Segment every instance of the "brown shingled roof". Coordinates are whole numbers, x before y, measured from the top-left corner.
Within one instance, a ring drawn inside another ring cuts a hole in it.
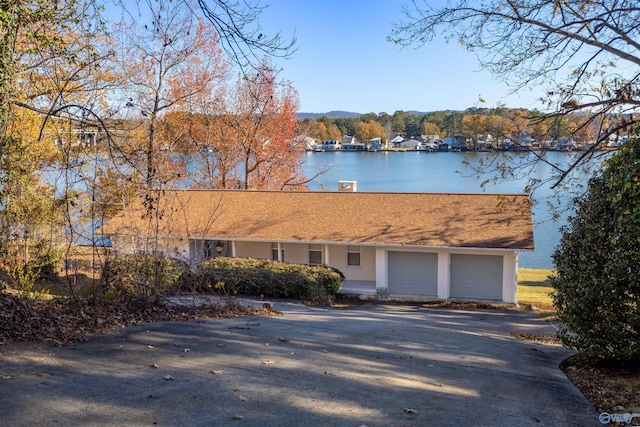
[[[163,236],[204,237],[219,239],[278,241],[328,242],[424,246],[429,247],[461,247],[530,250],[534,248],[529,196],[520,195],[422,193],[249,191],[231,190],[181,190],[160,192],[160,206],[157,224],[158,234]],[[106,234],[154,234],[149,219],[140,218],[143,211],[141,199],[108,223],[103,230]]]

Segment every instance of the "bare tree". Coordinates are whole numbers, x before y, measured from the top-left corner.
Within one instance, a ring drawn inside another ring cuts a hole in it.
[[[198,5],[204,16],[209,20],[220,36],[222,46],[227,54],[243,69],[249,66],[255,67],[261,64],[264,56],[288,58],[295,52],[295,35],[289,40],[285,39],[280,31],[270,36],[263,31],[259,23],[259,17],[267,6],[261,4],[260,0],[251,1],[247,0],[198,0]]]
[[[264,31],[259,21],[261,15],[268,6],[264,4],[259,0],[182,0],[178,2],[190,8],[195,16],[205,18],[212,26],[219,37],[221,46],[232,61],[240,67],[243,72],[258,68],[264,56],[285,58],[289,58],[296,50],[295,44],[296,40],[294,33],[290,39],[284,37],[281,31],[271,35]],[[134,7],[123,0],[119,0],[124,12],[133,18],[145,16],[140,11],[140,5],[145,11],[154,5],[154,0],[137,0]]]
[[[405,10],[405,20],[397,25],[388,39],[404,47],[414,45],[421,46],[432,41],[441,30],[445,39],[455,41],[478,55],[480,65],[511,86],[513,92],[539,85],[546,89],[546,96],[541,100],[548,110],[541,118],[556,117],[579,112],[587,117],[582,126],[597,124],[598,128],[593,145],[566,168],[557,168],[556,186],[573,170],[588,162],[611,135],[634,134],[639,121],[636,115],[640,100],[640,4],[633,0],[555,1],[543,0],[492,0],[481,2],[460,0],[448,3],[446,7],[434,8],[425,1],[414,0]]]

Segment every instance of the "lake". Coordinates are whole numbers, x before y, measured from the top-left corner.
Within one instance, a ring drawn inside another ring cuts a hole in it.
[[[552,168],[547,164],[539,162],[525,170],[527,174],[494,184],[490,183],[483,189],[480,184],[487,179],[491,179],[493,175],[488,173],[478,177],[465,162],[474,165],[494,154],[479,152],[462,153],[444,152],[429,153],[417,151],[397,152],[306,152],[303,170],[310,177],[324,168],[331,168],[315,180],[309,187],[313,190],[337,190],[339,180],[357,181],[357,191],[380,192],[421,192],[490,193],[522,193],[527,183],[527,175],[543,180],[552,176]],[[549,182],[534,192],[532,199],[534,203],[533,208],[535,251],[520,253],[519,266],[525,268],[548,269],[553,268],[552,254],[559,241],[560,235],[559,228],[565,224],[564,220],[554,221],[546,202],[555,196]],[[550,161],[566,165],[574,159],[577,153],[549,152],[545,154]],[[526,163],[532,160],[532,153],[511,153],[508,155],[516,161]],[[570,192],[560,192],[561,203],[567,204],[574,197]]]

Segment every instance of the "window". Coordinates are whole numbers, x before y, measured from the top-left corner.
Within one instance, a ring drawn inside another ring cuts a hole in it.
[[[350,266],[360,266],[360,247],[358,246],[347,246],[347,265]]]
[[[280,261],[284,262],[284,245],[281,245],[280,252],[280,259],[278,256],[278,243],[274,242],[272,243],[271,244],[271,259],[276,261],[280,260]]]
[[[309,247],[309,265],[322,265],[322,246],[319,244],[310,244]]]

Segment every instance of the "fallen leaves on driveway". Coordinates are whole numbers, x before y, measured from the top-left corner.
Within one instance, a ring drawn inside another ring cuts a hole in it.
[[[115,327],[122,327],[133,324],[167,320],[181,321],[204,317],[215,318],[224,318],[260,314],[273,314],[273,311],[254,307],[246,307],[235,301],[194,306],[178,306],[169,304],[163,301],[145,297],[130,297],[125,300],[109,301],[102,299],[82,299],[62,298],[46,301],[25,298],[0,291],[0,343],[23,341],[47,340],[57,345],[65,345],[85,340],[84,335],[91,333],[100,333]]]
[[[511,332],[510,335],[520,340],[529,341],[539,342],[551,344],[561,344],[561,340],[554,335],[545,335],[533,333],[527,333]]]

